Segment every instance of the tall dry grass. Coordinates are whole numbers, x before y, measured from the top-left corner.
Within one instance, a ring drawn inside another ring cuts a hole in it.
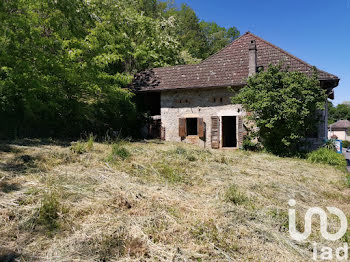
[[[20,261],[309,261],[312,255],[310,247],[313,241],[335,246],[340,243],[325,243],[316,229],[308,241],[300,243],[291,240],[288,233],[288,199],[297,199],[299,218],[298,228],[302,231],[303,213],[310,206],[336,206],[349,214],[350,191],[346,184],[346,174],[334,168],[297,159],[279,158],[268,154],[233,151],[215,151],[182,144],[149,141],[145,143],[131,143],[105,144],[90,142],[76,148],[50,144],[2,144],[0,150],[0,256],[14,256]],[[330,228],[336,229],[337,221],[332,221]]]

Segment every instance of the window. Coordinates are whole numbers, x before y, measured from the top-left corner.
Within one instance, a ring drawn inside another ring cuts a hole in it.
[[[183,140],[187,136],[198,136],[202,140],[205,136],[205,124],[203,120],[203,118],[179,118],[179,135]]]
[[[198,124],[198,119],[196,118],[186,118],[186,129],[187,129],[186,131],[187,135],[198,135],[198,127],[197,122]]]

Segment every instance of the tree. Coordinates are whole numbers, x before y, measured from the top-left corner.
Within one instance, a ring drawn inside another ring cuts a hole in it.
[[[329,102],[329,123],[331,124],[339,120],[350,120],[350,105],[349,105],[345,103],[339,104],[338,104],[335,108],[331,102]]]
[[[275,154],[283,156],[288,156],[296,154],[305,141],[309,134],[313,132],[320,120],[317,116],[319,110],[323,110],[326,98],[325,91],[321,88],[316,73],[312,77],[308,77],[304,74],[296,71],[290,72],[283,70],[281,65],[276,66],[270,65],[268,69],[248,78],[246,86],[242,88],[238,94],[232,98],[232,103],[240,103],[247,112],[251,112],[251,119],[254,120],[258,129],[258,134],[266,150]]]
[[[213,54],[217,52],[223,48],[237,38],[240,34],[236,27],[231,27],[227,29],[225,27],[221,27],[214,22],[210,22],[200,21],[200,26],[204,33],[206,37],[206,40],[208,44],[208,53],[209,55]]]
[[[139,123],[135,105],[132,101],[133,94],[126,88],[130,81],[134,72],[151,67],[174,65],[182,62],[179,45],[173,18],[153,18],[138,12],[147,1],[129,0],[112,1],[108,0],[70,0],[50,1],[32,0],[28,1],[14,0],[0,2],[0,118],[8,124],[0,126],[0,136],[53,136],[76,137],[85,132],[93,132],[103,134],[107,129],[120,130],[129,135],[136,130],[135,124]],[[153,10],[150,4],[148,10]]]
[[[175,17],[177,26],[177,33],[182,49],[187,51],[192,57],[197,58],[204,59],[209,55],[208,50],[208,44],[204,33],[201,29],[199,23],[199,19],[193,9],[192,9],[186,4],[182,4],[180,9],[172,8],[167,12],[167,16],[170,17],[172,16]]]

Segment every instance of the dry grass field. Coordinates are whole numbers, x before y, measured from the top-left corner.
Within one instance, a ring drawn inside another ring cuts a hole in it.
[[[308,240],[302,243],[291,240],[288,231],[288,200],[293,198],[297,201],[298,229],[303,230],[303,214],[308,207],[336,206],[349,215],[350,190],[347,186],[345,173],[329,166],[312,164],[300,159],[280,158],[268,154],[239,151],[226,151],[203,149],[187,145],[154,141],[132,143],[122,142],[115,144],[84,142],[69,144],[31,140],[0,144],[0,261],[19,261],[310,261],[313,241],[331,246],[337,246],[350,239],[348,234],[340,242],[328,243],[322,239],[316,227]],[[331,219],[330,231],[337,229],[337,220]]]

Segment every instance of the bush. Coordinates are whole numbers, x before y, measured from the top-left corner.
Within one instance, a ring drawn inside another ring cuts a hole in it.
[[[341,142],[343,143],[343,148],[347,148],[350,147],[350,141],[345,140]]]
[[[324,148],[334,151],[338,151],[336,150],[335,141],[333,140],[327,140],[323,146]]]
[[[305,139],[314,133],[320,120],[316,116],[318,110],[324,110],[326,95],[324,90],[320,86],[316,69],[311,77],[297,71],[287,71],[282,63],[278,65],[271,65],[265,70],[248,78],[247,83],[231,100],[235,104],[241,104],[246,112],[251,112],[248,120],[253,120],[257,128],[257,135],[260,138],[265,150],[274,154],[281,156],[294,156],[299,153],[301,147],[305,146]]]
[[[261,144],[257,142],[253,142],[251,137],[250,136],[246,136],[243,141],[242,149],[248,151],[256,151],[254,152],[262,150],[262,148]]]
[[[341,169],[346,167],[346,161],[343,155],[339,154],[332,150],[325,148],[321,148],[308,154],[307,157],[308,161],[312,162],[313,163],[321,163],[331,165]]]

